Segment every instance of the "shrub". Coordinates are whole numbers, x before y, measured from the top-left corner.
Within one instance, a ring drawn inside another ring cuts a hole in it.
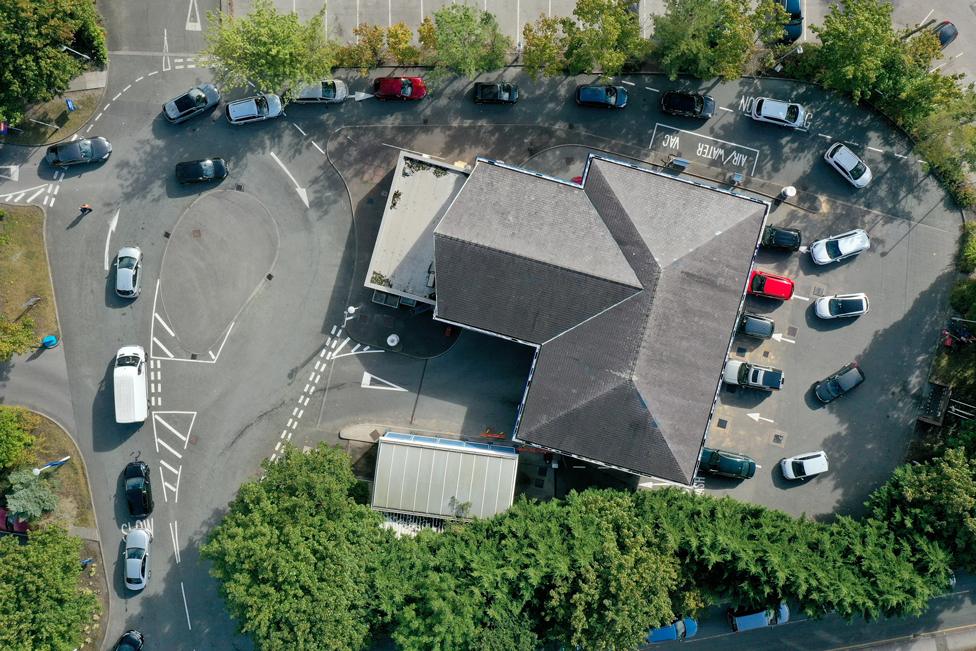
[[[35,439],[33,432],[39,424],[40,420],[39,416],[23,408],[15,407],[0,406],[0,471],[29,463],[33,460],[31,452]]]
[[[962,236],[960,242],[960,249],[957,264],[960,272],[968,274],[976,270],[976,222],[966,222],[962,228]]]
[[[950,306],[965,318],[972,319],[976,314],[976,281],[972,280],[961,280],[953,288],[950,295]]]

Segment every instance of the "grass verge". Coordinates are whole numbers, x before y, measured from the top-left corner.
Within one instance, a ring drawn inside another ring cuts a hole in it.
[[[0,136],[0,142],[26,146],[40,146],[60,141],[69,137],[89,120],[98,106],[103,88],[78,91],[71,91],[49,101],[32,105],[25,111],[24,118],[4,136]],[[69,113],[65,99],[72,99],[77,108]]]
[[[40,208],[32,206],[4,205],[0,209],[3,216],[0,220],[0,311],[11,320],[24,316],[34,319],[38,339],[48,334],[58,334],[58,326],[44,240],[44,215]],[[34,296],[42,299],[28,309],[24,307]]]

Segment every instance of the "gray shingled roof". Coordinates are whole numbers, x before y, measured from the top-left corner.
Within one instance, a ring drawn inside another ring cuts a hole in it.
[[[435,231],[438,318],[516,338],[540,346],[518,426],[517,439],[614,466],[686,484],[691,483],[767,208],[765,204],[603,158],[590,157],[585,178],[585,204],[578,216],[566,213],[579,203],[580,190],[535,174],[480,161]],[[602,254],[592,276],[580,261],[592,233]],[[527,197],[533,198],[513,231],[514,204]],[[620,282],[619,259],[624,259],[635,281]],[[615,252],[607,265],[603,233],[610,234]],[[489,190],[506,196],[500,218]],[[594,212],[604,228],[595,228],[590,221]],[[472,193],[461,201],[472,182]]]

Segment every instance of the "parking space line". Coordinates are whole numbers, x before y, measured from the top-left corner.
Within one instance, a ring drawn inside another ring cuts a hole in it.
[[[660,90],[650,87],[645,86],[644,88],[647,90],[658,93],[660,93]]]
[[[313,146],[318,150],[320,154],[325,155],[325,153],[318,144],[313,141],[310,141]]]
[[[307,136],[307,133],[302,130],[298,125],[292,122],[291,124],[304,136]]]
[[[157,338],[153,337],[152,341],[171,359],[175,357]]]
[[[175,333],[172,330],[161,318],[158,313],[154,313],[154,319],[158,321],[171,337],[175,337]]]
[[[794,294],[792,298],[795,299],[806,301],[810,301],[809,297],[805,297],[800,295]]]
[[[188,629],[193,630],[191,625],[189,616],[188,609],[183,583],[181,580],[180,584],[181,590],[181,594],[182,594]]]
[[[868,145],[867,149],[878,153],[884,153],[883,150],[869,146]]]
[[[724,107],[717,107],[721,110],[728,112],[734,112],[733,109],[731,109]]]
[[[821,133],[818,133],[818,136],[829,140],[833,140],[833,137],[829,135]]]
[[[182,460],[182,454],[170,446],[162,439],[157,439],[158,443],[178,458]]]
[[[635,86],[635,84],[634,82],[630,82],[625,80],[621,80],[621,83],[631,86]]]
[[[154,419],[160,423],[169,430],[182,441],[186,441],[188,438],[180,433],[168,423],[158,415],[154,413]]]

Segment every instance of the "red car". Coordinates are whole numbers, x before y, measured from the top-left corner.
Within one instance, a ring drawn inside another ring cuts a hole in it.
[[[0,508],[0,532],[23,534],[27,533],[29,529],[29,523],[18,519],[14,514],[9,512],[5,508]]]
[[[750,276],[748,290],[750,294],[783,300],[789,300],[793,296],[794,290],[794,282],[789,278],[758,270],[753,270]]]
[[[379,99],[404,100],[419,100],[425,97],[427,93],[426,85],[421,77],[382,77],[374,79],[373,86],[374,96]]]

